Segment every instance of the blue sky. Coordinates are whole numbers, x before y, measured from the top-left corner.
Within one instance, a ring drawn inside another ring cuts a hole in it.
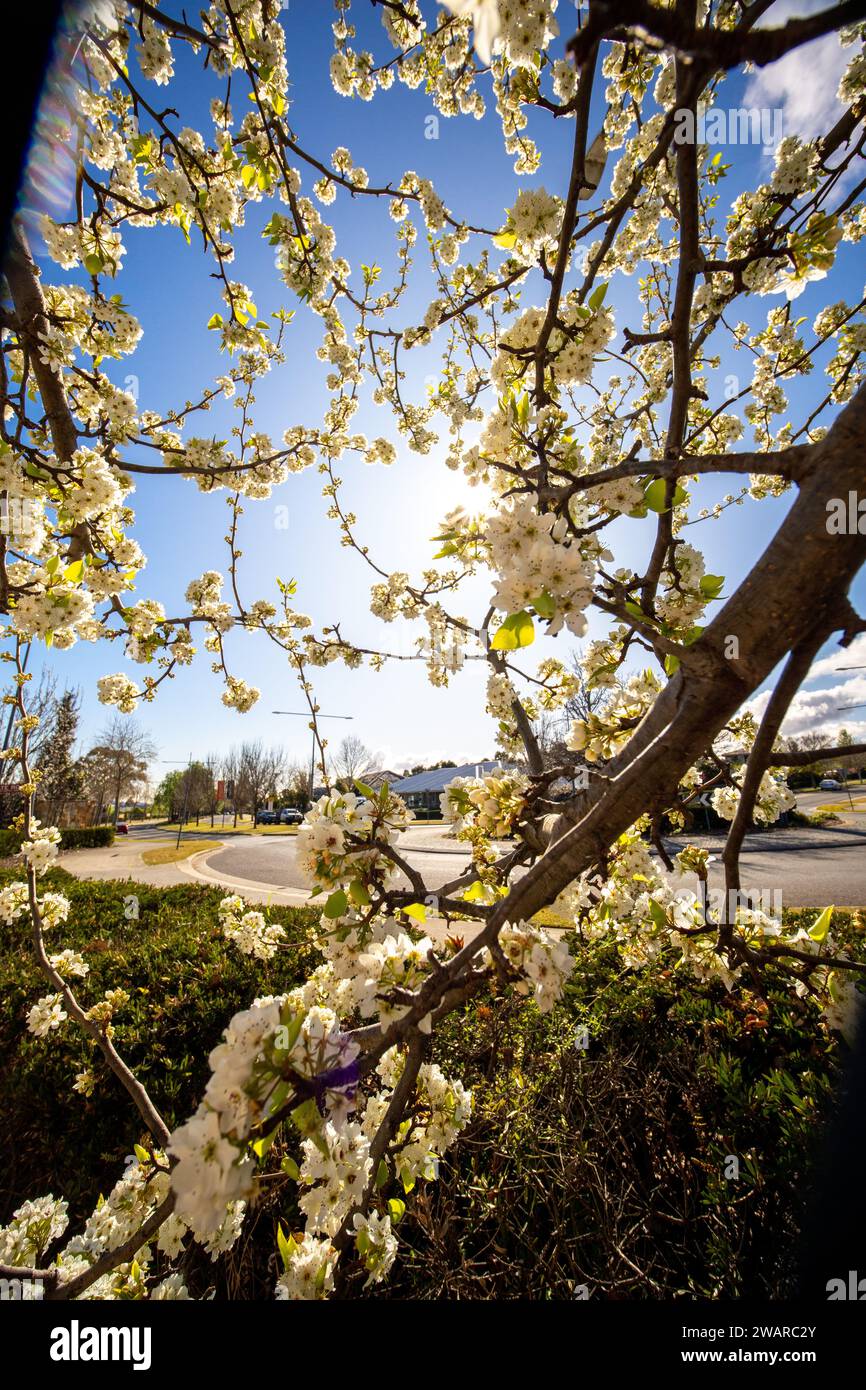
[[[376,185],[414,169],[430,178],[454,215],[488,226],[498,225],[521,187],[544,184],[550,192],[565,193],[572,126],[533,112],[529,129],[544,151],[540,172],[524,180],[514,174],[491,99],[485,121],[438,119],[438,139],[427,138],[434,109],[422,89],[411,92],[397,83],[369,104],[336,96],[328,78],[333,10],[321,0],[293,0],[284,13],[293,104],[290,118],[303,147],[326,163],[336,146],[345,144]],[[320,625],[340,621],[344,634],[363,644],[407,652],[420,631],[402,623],[383,626],[369,614],[369,587],[375,577],[357,556],[341,547],[335,524],[327,519],[317,469],[290,478],[267,502],[247,502],[242,527],[244,598],[275,598],[274,575],[298,580],[297,607]],[[206,321],[222,305],[200,242],[187,247],[178,229],[126,230],[127,256],[115,287],[142,321],[145,334],[137,353],[112,371],[118,385],[133,374],[141,408],[180,406],[224,367]],[[484,713],[485,665],[470,661],[446,692],[430,687],[421,664],[400,662],[378,674],[335,666],[314,674],[321,711],[353,715],[353,723],[325,727],[334,744],[351,729],[392,768],[448,756],[462,762],[491,755],[494,745],[493,723]],[[167,761],[218,752],[247,737],[283,744],[294,759],[308,757],[309,738],[304,719],[276,719],[270,711],[304,707],[287,664],[267,639],[241,634],[228,640],[233,670],[263,691],[258,706],[243,717],[223,706],[207,652],[160,690],[157,701],[139,714]],[[345,504],[359,515],[358,534],[382,568],[417,573],[430,562],[438,520],[457,503],[476,510],[484,499],[442,464],[448,432],[426,458],[411,454],[392,429],[390,414],[365,402],[352,428],[398,442],[398,462],[393,468],[367,467],[352,454],[341,460]],[[139,578],[138,597],[158,597],[171,615],[184,611],[183,590],[207,568],[225,569],[226,493],[203,496],[192,482],[141,476],[132,503],[139,518],[135,534],[150,560]],[[286,426],[319,422],[328,400],[325,366],[315,358],[320,326],[282,285],[260,231],[273,209],[265,203],[249,208],[232,275],[250,285],[262,316],[281,306],[298,309],[286,337],[287,361],[257,387],[257,425],[279,440]],[[813,134],[830,120],[840,56],[833,37],[798,55],[787,79],[735,78],[725,88],[724,106],[741,105],[746,81],[753,83],[748,99],[784,107],[787,129]],[[790,503],[788,498],[730,508],[720,520],[692,527],[687,537],[704,551],[708,570],[736,583],[763,549]],[[352,268],[377,260],[386,284],[395,242],[385,200],[340,197],[325,213]],[[120,669],[139,680],[144,669],[124,659],[120,648],[79,643],[68,653],[37,655],[83,693],[82,744],[88,747],[110,713],[95,700],[96,677]],[[839,715],[835,705],[866,699],[863,675],[838,676],[827,666],[809,683],[814,700],[797,705],[791,726],[866,729],[861,710]],[[210,130],[207,103],[221,89],[185,56],[165,100],[181,106],[181,122]],[[830,280],[810,285],[796,306],[811,318],[827,301],[861,294],[862,275],[855,248],[845,248]],[[760,180],[767,155],[752,146],[722,150],[732,167],[721,189],[724,200]],[[411,290],[401,303],[399,325],[417,322],[433,295],[421,227]],[[618,563],[640,565],[650,536],[646,525],[628,519],[609,532]],[[634,282],[618,277],[610,291],[618,327],[639,327]],[[789,389],[795,420],[827,389],[822,363],[810,379]],[[425,375],[435,371],[435,352],[406,357],[408,399],[422,399]],[[351,12],[361,34],[358,45],[385,53],[377,14],[365,5]],[[199,417],[186,433],[223,436],[235,413],[226,407]],[[455,608],[476,620],[487,598],[487,583],[476,581]],[[726,373],[749,370],[742,357],[729,356],[709,386],[713,404],[721,398]],[[699,486],[697,505],[708,505],[736,485],[723,477]],[[532,652],[565,656],[576,643],[567,635]],[[864,642],[835,663],[866,664]],[[761,323],[771,301],[760,299],[749,320]],[[275,526],[276,507],[289,507],[288,529]],[[65,273],[46,260],[45,278],[61,280]],[[606,624],[593,617],[589,635],[602,633]],[[560,21],[568,22],[572,7],[560,4]],[[866,600],[862,577],[854,596]],[[539,302],[526,287],[523,303]],[[812,97],[803,96],[807,69]]]

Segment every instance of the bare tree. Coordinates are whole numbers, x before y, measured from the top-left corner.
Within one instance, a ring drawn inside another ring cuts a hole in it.
[[[350,784],[363,777],[365,773],[373,770],[381,760],[381,755],[374,755],[358,736],[350,734],[343,738],[333,758],[333,768],[338,781],[343,780]]]
[[[113,799],[113,823],[117,823],[120,799],[148,781],[148,763],[157,755],[157,749],[148,732],[129,717],[117,714],[100,733],[98,745],[90,752],[98,753],[105,761],[110,769],[110,782]]]
[[[248,806],[254,822],[260,806],[268,797],[276,795],[277,789],[285,774],[285,753],[279,749],[266,749],[260,740],[242,743],[238,753],[238,770],[236,782],[237,794],[235,800],[235,811]]]
[[[312,790],[309,767],[298,763],[291,763],[286,766],[283,780],[284,784],[280,798],[306,811],[311,802]]]

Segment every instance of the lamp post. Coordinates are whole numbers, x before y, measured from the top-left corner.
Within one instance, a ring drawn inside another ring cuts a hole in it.
[[[314,783],[316,739],[315,726],[312,731],[312,740],[310,774],[310,804],[312,804]],[[353,720],[353,716],[338,714],[322,714],[316,711],[315,720],[326,718],[345,720],[349,721]],[[308,712],[273,710],[273,714],[291,717],[300,717],[309,718]]]

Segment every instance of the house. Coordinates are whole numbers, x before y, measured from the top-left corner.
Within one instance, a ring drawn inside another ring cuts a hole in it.
[[[514,764],[486,761],[466,765],[438,768],[399,779],[392,784],[391,789],[402,798],[419,819],[427,819],[440,814],[440,796],[448,784],[457,778],[474,778],[498,771],[513,770]]]
[[[375,790],[380,790],[383,784],[387,783],[389,787],[393,787],[394,783],[400,780],[401,774],[393,770],[387,769],[369,772],[361,775],[360,780]]]

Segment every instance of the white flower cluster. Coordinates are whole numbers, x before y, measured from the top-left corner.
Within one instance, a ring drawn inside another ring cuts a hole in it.
[[[246,904],[241,897],[234,895],[222,899],[219,906],[219,918],[224,937],[235,944],[242,953],[265,961],[274,957],[285,934],[284,928],[278,924],[268,924],[262,912],[255,910],[246,910]]]
[[[38,874],[42,874],[52,865],[58,854],[61,837],[60,831],[55,827],[43,827],[37,819],[31,817],[30,828],[30,840],[22,842],[21,853],[29,866]]]
[[[375,800],[351,792],[326,794],[311,806],[299,831],[296,842],[296,862],[307,880],[318,889],[360,880],[376,880],[382,884],[395,875],[395,867],[380,847],[393,844],[399,833],[414,817],[399,797],[383,790]]]
[[[0,892],[0,920],[6,924],[11,924],[30,911],[28,883],[22,881],[16,881],[4,887]],[[37,899],[43,929],[52,929],[66,921],[70,908],[69,900],[62,894],[54,892],[47,892]],[[39,826],[37,821],[31,820],[31,827]]]
[[[563,205],[561,199],[548,193],[542,186],[536,189],[522,189],[508,214],[504,240],[514,237],[513,256],[527,264],[533,264],[542,252],[547,254],[548,259],[557,246],[562,221]]]
[[[58,992],[41,997],[29,1011],[27,1017],[27,1023],[29,1031],[38,1037],[45,1037],[50,1032],[59,1028],[62,1023],[68,1018],[68,1014],[63,1008],[63,998]]]
[[[443,819],[455,823],[458,835],[467,830],[478,829],[486,836],[494,838],[506,836],[512,832],[525,806],[525,796],[528,784],[527,778],[519,772],[504,769],[491,772],[477,778],[458,777],[451,780],[440,795],[440,806]]]
[[[546,349],[554,384],[566,386],[587,382],[591,379],[595,356],[603,350],[614,334],[614,319],[612,310],[601,307],[594,311],[580,303],[575,292],[564,297],[559,309],[558,322],[563,326],[554,328],[547,342]],[[533,307],[527,309],[500,339],[500,347],[491,369],[491,379],[501,391],[523,378],[537,348],[546,316],[546,310]]]
[[[572,973],[574,962],[564,941],[555,939],[546,931],[528,922],[523,921],[503,927],[499,935],[499,945],[512,967],[528,978],[517,982],[518,993],[527,994],[532,990],[535,1003],[541,1012],[549,1012],[561,997],[564,985]],[[486,952],[488,963],[492,963],[492,957]]]
[[[439,1160],[455,1142],[470,1120],[472,1111],[472,1094],[456,1079],[446,1077],[437,1064],[423,1063],[418,1074],[415,1100],[410,1119],[404,1122],[400,1132],[400,1146],[394,1158],[396,1172],[405,1190],[409,1192],[418,1179],[435,1180],[439,1172]],[[398,1084],[405,1060],[396,1048],[391,1048],[384,1054],[376,1069],[388,1088],[368,1100],[363,1122],[364,1132],[372,1138],[385,1114],[393,1088]]]
[[[55,1198],[50,1194],[44,1197],[26,1201],[14,1211],[10,1223],[0,1229],[0,1263],[17,1266],[39,1266],[43,1255],[51,1243],[63,1234],[68,1224],[68,1206],[65,1200]]]
[[[777,820],[783,812],[790,810],[796,805],[796,798],[783,779],[776,778],[769,772],[764,772],[760,783],[753,811],[753,817],[756,822],[763,824],[769,824]],[[742,778],[734,775],[735,786],[724,786],[714,789],[711,798],[711,803],[714,809],[722,819],[733,821],[740,803]]]
[[[222,703],[228,707],[236,709],[240,713],[248,712],[257,702],[261,693],[259,689],[250,685],[242,679],[229,675],[226,679],[226,687],[222,696]]]
[[[567,749],[582,753],[587,763],[610,759],[629,741],[636,724],[648,710],[661,688],[661,682],[654,672],[648,669],[615,687],[601,714],[590,713],[586,719],[573,720],[566,741]],[[603,678],[598,684],[609,685]]]
[[[337,1261],[337,1255],[330,1241],[305,1232],[299,1241],[292,1236],[287,1237],[284,1260],[285,1268],[276,1285],[275,1296],[277,1300],[310,1300],[326,1298],[334,1286],[333,1272]]]
[[[519,612],[528,606],[535,606],[540,615],[548,619],[550,633],[555,635],[564,625],[577,636],[583,636],[587,625],[584,611],[591,601],[595,567],[592,560],[584,557],[576,541],[567,542],[568,526],[564,518],[540,513],[530,499],[520,498],[511,505],[498,510],[487,522],[486,537],[491,564],[500,577],[492,597],[493,607],[510,614]]]
[[[340,1031],[334,1012],[314,1006],[305,1013],[294,1009],[285,998],[256,1000],[253,1007],[234,1016],[224,1033],[224,1040],[210,1054],[211,1075],[200,1107],[188,1121],[173,1132],[167,1151],[177,1160],[171,1179],[176,1198],[176,1212],[201,1240],[207,1240],[224,1222],[229,1205],[249,1195],[253,1191],[255,1163],[246,1146],[251,1129],[270,1115],[281,1076],[299,1074],[318,1083],[324,1103],[332,1105],[337,1116],[345,1115],[352,1089],[344,1074],[349,1071],[358,1051]],[[329,1087],[326,1073],[337,1072],[335,1083]]]
[[[141,693],[138,686],[127,676],[122,673],[116,673],[99,678],[97,682],[98,700],[104,704],[116,705],[121,713],[132,713],[135,709],[137,701]]]

